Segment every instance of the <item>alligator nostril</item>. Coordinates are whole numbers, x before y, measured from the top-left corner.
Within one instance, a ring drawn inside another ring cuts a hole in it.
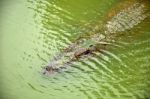
[[[45,75],[46,73],[44,70],[43,74]]]

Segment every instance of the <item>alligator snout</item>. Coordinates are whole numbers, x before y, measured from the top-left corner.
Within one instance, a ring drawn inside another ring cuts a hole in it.
[[[44,69],[43,67],[43,74],[46,75],[54,73],[53,72],[53,68],[48,66],[47,65]]]
[[[54,74],[54,72],[58,71],[58,68],[55,68],[51,66],[46,66],[43,70],[43,74],[45,75]]]

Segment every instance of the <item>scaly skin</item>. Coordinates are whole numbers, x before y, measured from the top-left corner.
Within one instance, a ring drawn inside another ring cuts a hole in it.
[[[129,7],[122,10],[112,17],[104,26],[105,30],[104,29],[103,34],[101,33],[97,33],[91,36],[87,39],[86,38],[82,38],[75,42],[70,45],[62,51],[52,60],[51,60],[50,64],[48,64],[44,69],[42,74],[49,75],[59,71],[64,68],[65,68],[81,58],[84,58],[88,56],[97,51],[101,51],[101,50],[105,49],[106,46],[110,44],[107,42],[111,41],[112,42],[114,37],[116,37],[118,33],[116,32],[120,32],[131,29],[132,28],[137,25],[149,16],[149,11],[146,11],[145,9],[145,5],[141,3],[133,2]],[[110,17],[113,14],[109,14]]]

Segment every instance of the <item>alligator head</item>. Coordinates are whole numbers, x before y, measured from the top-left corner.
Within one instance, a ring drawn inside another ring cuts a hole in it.
[[[91,55],[94,50],[95,52],[95,45],[92,43],[88,44],[73,44],[61,52],[56,56],[55,55],[54,59],[52,59],[48,65],[44,67],[43,72],[43,74],[48,75],[56,73],[54,72],[59,72],[61,71],[68,66],[81,58],[85,58],[87,56]]]

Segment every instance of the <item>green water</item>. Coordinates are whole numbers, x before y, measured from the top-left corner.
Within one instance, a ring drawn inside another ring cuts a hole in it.
[[[105,53],[100,53],[100,55],[78,63],[74,67],[69,67],[67,71],[48,77],[41,74],[42,67],[48,64],[50,59],[61,49],[65,47],[72,41],[78,37],[78,35],[86,33],[93,26],[104,19],[111,8],[115,7],[122,0],[40,0],[1,0],[0,3],[0,69],[0,99],[150,99],[150,29],[150,19],[146,19],[138,25],[129,31],[126,31],[124,35],[117,38],[117,43],[120,47],[113,46],[109,46]]]

